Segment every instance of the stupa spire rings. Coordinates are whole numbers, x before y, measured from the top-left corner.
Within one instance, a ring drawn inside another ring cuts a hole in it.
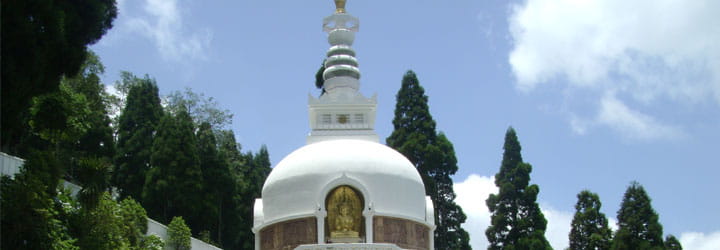
[[[346,1],[347,0],[334,0],[336,8],[335,14],[336,13],[346,13],[345,7]]]
[[[355,34],[359,29],[359,19],[345,12],[345,6],[346,0],[335,0],[336,12],[329,16],[323,19],[323,31],[328,32],[328,42],[331,46],[327,53],[323,75],[325,81],[324,86],[325,91],[331,96],[335,96],[335,94],[345,94],[354,95],[358,92],[359,84],[360,72],[354,50],[351,47],[355,39]]]

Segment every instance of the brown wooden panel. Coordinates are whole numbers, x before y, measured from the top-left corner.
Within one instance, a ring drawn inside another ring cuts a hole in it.
[[[412,221],[398,218],[377,216],[373,218],[373,237],[374,243],[390,243],[395,244],[401,248],[408,249],[429,250],[429,241],[428,236],[429,232],[429,228],[422,224]]]
[[[315,217],[307,217],[309,218],[304,218],[275,223],[262,229],[260,233],[260,248],[263,250],[291,250],[302,244],[317,244],[317,226]]]

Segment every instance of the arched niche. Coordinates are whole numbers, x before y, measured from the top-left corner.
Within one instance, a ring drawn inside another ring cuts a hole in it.
[[[366,230],[365,219],[363,215],[365,208],[365,201],[361,192],[349,185],[341,185],[332,189],[327,195],[325,199],[325,206],[327,214],[325,218],[325,243],[355,243],[366,242]]]

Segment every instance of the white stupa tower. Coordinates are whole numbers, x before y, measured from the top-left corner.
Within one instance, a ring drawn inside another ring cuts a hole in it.
[[[376,98],[365,98],[359,91],[360,70],[352,45],[359,26],[359,20],[345,12],[345,0],[335,0],[336,12],[323,20],[323,30],[329,33],[328,40],[330,44],[323,74],[325,93],[318,98],[310,96],[308,105],[311,131],[307,139],[307,144],[288,155],[275,166],[263,186],[262,197],[255,201],[253,231],[255,235],[255,250],[296,249],[433,249],[434,220],[433,205],[425,190],[421,177],[411,162],[400,153],[380,143],[374,129],[376,106]]]
[[[328,33],[328,41],[331,47],[327,52],[327,57],[325,61],[325,70],[323,74],[325,93],[317,99],[309,95],[309,109],[311,132],[308,138],[308,144],[335,138],[349,138],[360,139],[378,142],[378,137],[374,130],[376,106],[376,98],[366,98],[359,91],[359,80],[361,75],[352,45],[355,38],[355,34],[359,29],[359,20],[345,12],[344,7],[338,6],[336,13],[323,19],[323,30]]]

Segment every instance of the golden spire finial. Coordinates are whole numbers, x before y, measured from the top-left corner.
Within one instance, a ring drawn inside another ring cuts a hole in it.
[[[346,1],[347,0],[334,0],[336,7],[336,13],[346,13],[345,7]]]

